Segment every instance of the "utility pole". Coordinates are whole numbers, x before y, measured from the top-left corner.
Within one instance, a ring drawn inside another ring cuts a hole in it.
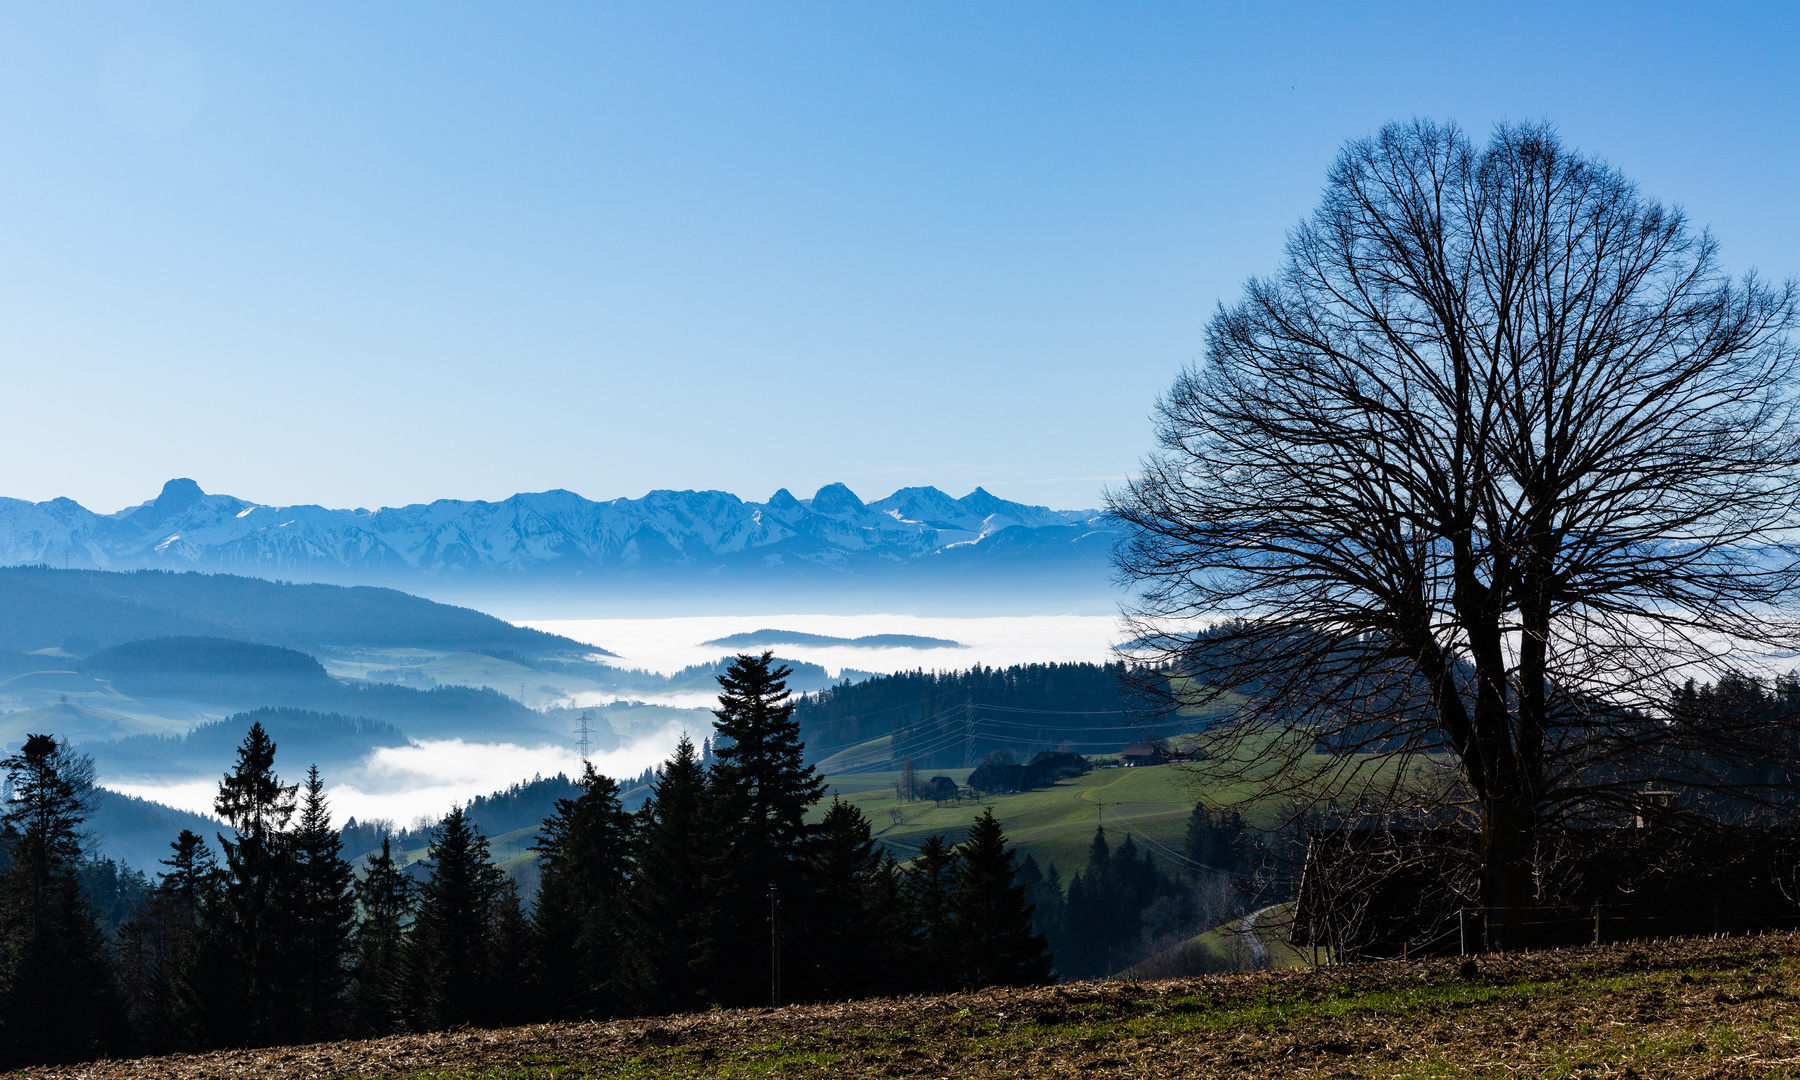
[[[772,1007],[778,1007],[780,1003],[780,911],[777,885],[771,881],[769,888],[771,938],[770,942],[771,954],[771,977],[770,990]]]

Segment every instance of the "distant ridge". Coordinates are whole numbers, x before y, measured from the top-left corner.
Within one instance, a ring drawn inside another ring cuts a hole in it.
[[[978,487],[958,500],[933,487],[906,488],[867,504],[842,483],[828,485],[804,501],[782,488],[762,504],[719,491],[653,491],[641,498],[596,502],[562,489],[519,495],[497,502],[445,500],[377,510],[267,505],[204,491],[191,478],[169,480],[154,500],[111,514],[95,514],[66,497],[38,503],[0,497],[0,565],[113,570],[153,569],[219,572],[295,581],[386,585],[412,591],[480,591],[485,584],[546,582],[560,588],[667,591],[670,585],[687,585],[714,594],[772,583],[863,581],[961,589],[1061,588],[1072,583],[1088,593],[1107,593],[1107,561],[1118,528],[1099,510],[1055,510],[1003,500]]]
[[[949,639],[901,634],[878,634],[849,638],[773,629],[762,629],[757,631],[735,634],[702,642],[701,645],[731,648],[746,648],[775,645],[805,645],[819,647],[847,647],[873,649],[892,648],[936,649],[943,648],[968,648],[965,644]]]
[[[544,655],[606,653],[604,649],[509,623],[478,611],[442,604],[387,588],[284,583],[237,575],[151,571],[113,572],[0,566],[0,649],[25,653],[48,649],[60,655],[30,657],[0,653],[0,672],[41,672],[50,667],[72,668],[74,656],[85,656],[110,646],[141,639],[211,637],[278,645],[307,652],[322,646],[438,648],[453,651]]]

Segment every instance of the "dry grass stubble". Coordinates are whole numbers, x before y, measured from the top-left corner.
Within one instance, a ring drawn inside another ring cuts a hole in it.
[[[709,1013],[622,1021],[538,1025],[504,1030],[465,1030],[298,1047],[235,1051],[29,1070],[20,1077],[114,1080],[385,1077],[527,1078],[846,1077],[1601,1077],[1800,1077],[1800,1001],[1794,994],[1800,936],[1675,941],[1484,957],[1472,973],[1454,961],[1396,962],[1139,983],[1091,982],[1044,988]]]

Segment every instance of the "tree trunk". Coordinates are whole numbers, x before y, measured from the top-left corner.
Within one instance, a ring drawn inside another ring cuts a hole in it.
[[[1528,910],[1535,900],[1532,859],[1536,815],[1533,808],[1515,799],[1496,799],[1484,808],[1481,840],[1483,905],[1486,909],[1485,951],[1500,951],[1524,947]]]

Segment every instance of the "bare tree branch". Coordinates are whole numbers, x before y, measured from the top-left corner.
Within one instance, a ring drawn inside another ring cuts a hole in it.
[[[1724,275],[1712,237],[1639,193],[1617,170],[1568,151],[1546,125],[1501,126],[1480,150],[1456,127],[1415,120],[1348,145],[1330,172],[1321,207],[1290,236],[1285,264],[1212,318],[1204,363],[1183,373],[1156,408],[1160,448],[1110,504],[1132,532],[1117,565],[1138,593],[1129,617],[1152,659],[1193,677],[1175,681],[1178,704],[1222,714],[1206,735],[1206,769],[1258,792],[1389,812],[1423,805],[1478,821],[1481,895],[1497,909],[1529,902],[1531,853],[1543,831],[1629,809],[1646,781],[1780,802],[1719,762],[1787,744],[1766,732],[1671,722],[1668,689],[1686,673],[1716,678],[1797,641],[1786,607],[1800,579],[1793,543],[1800,492],[1800,438],[1794,396],[1796,286]],[[1490,943],[1505,943],[1505,921],[1489,925]]]

